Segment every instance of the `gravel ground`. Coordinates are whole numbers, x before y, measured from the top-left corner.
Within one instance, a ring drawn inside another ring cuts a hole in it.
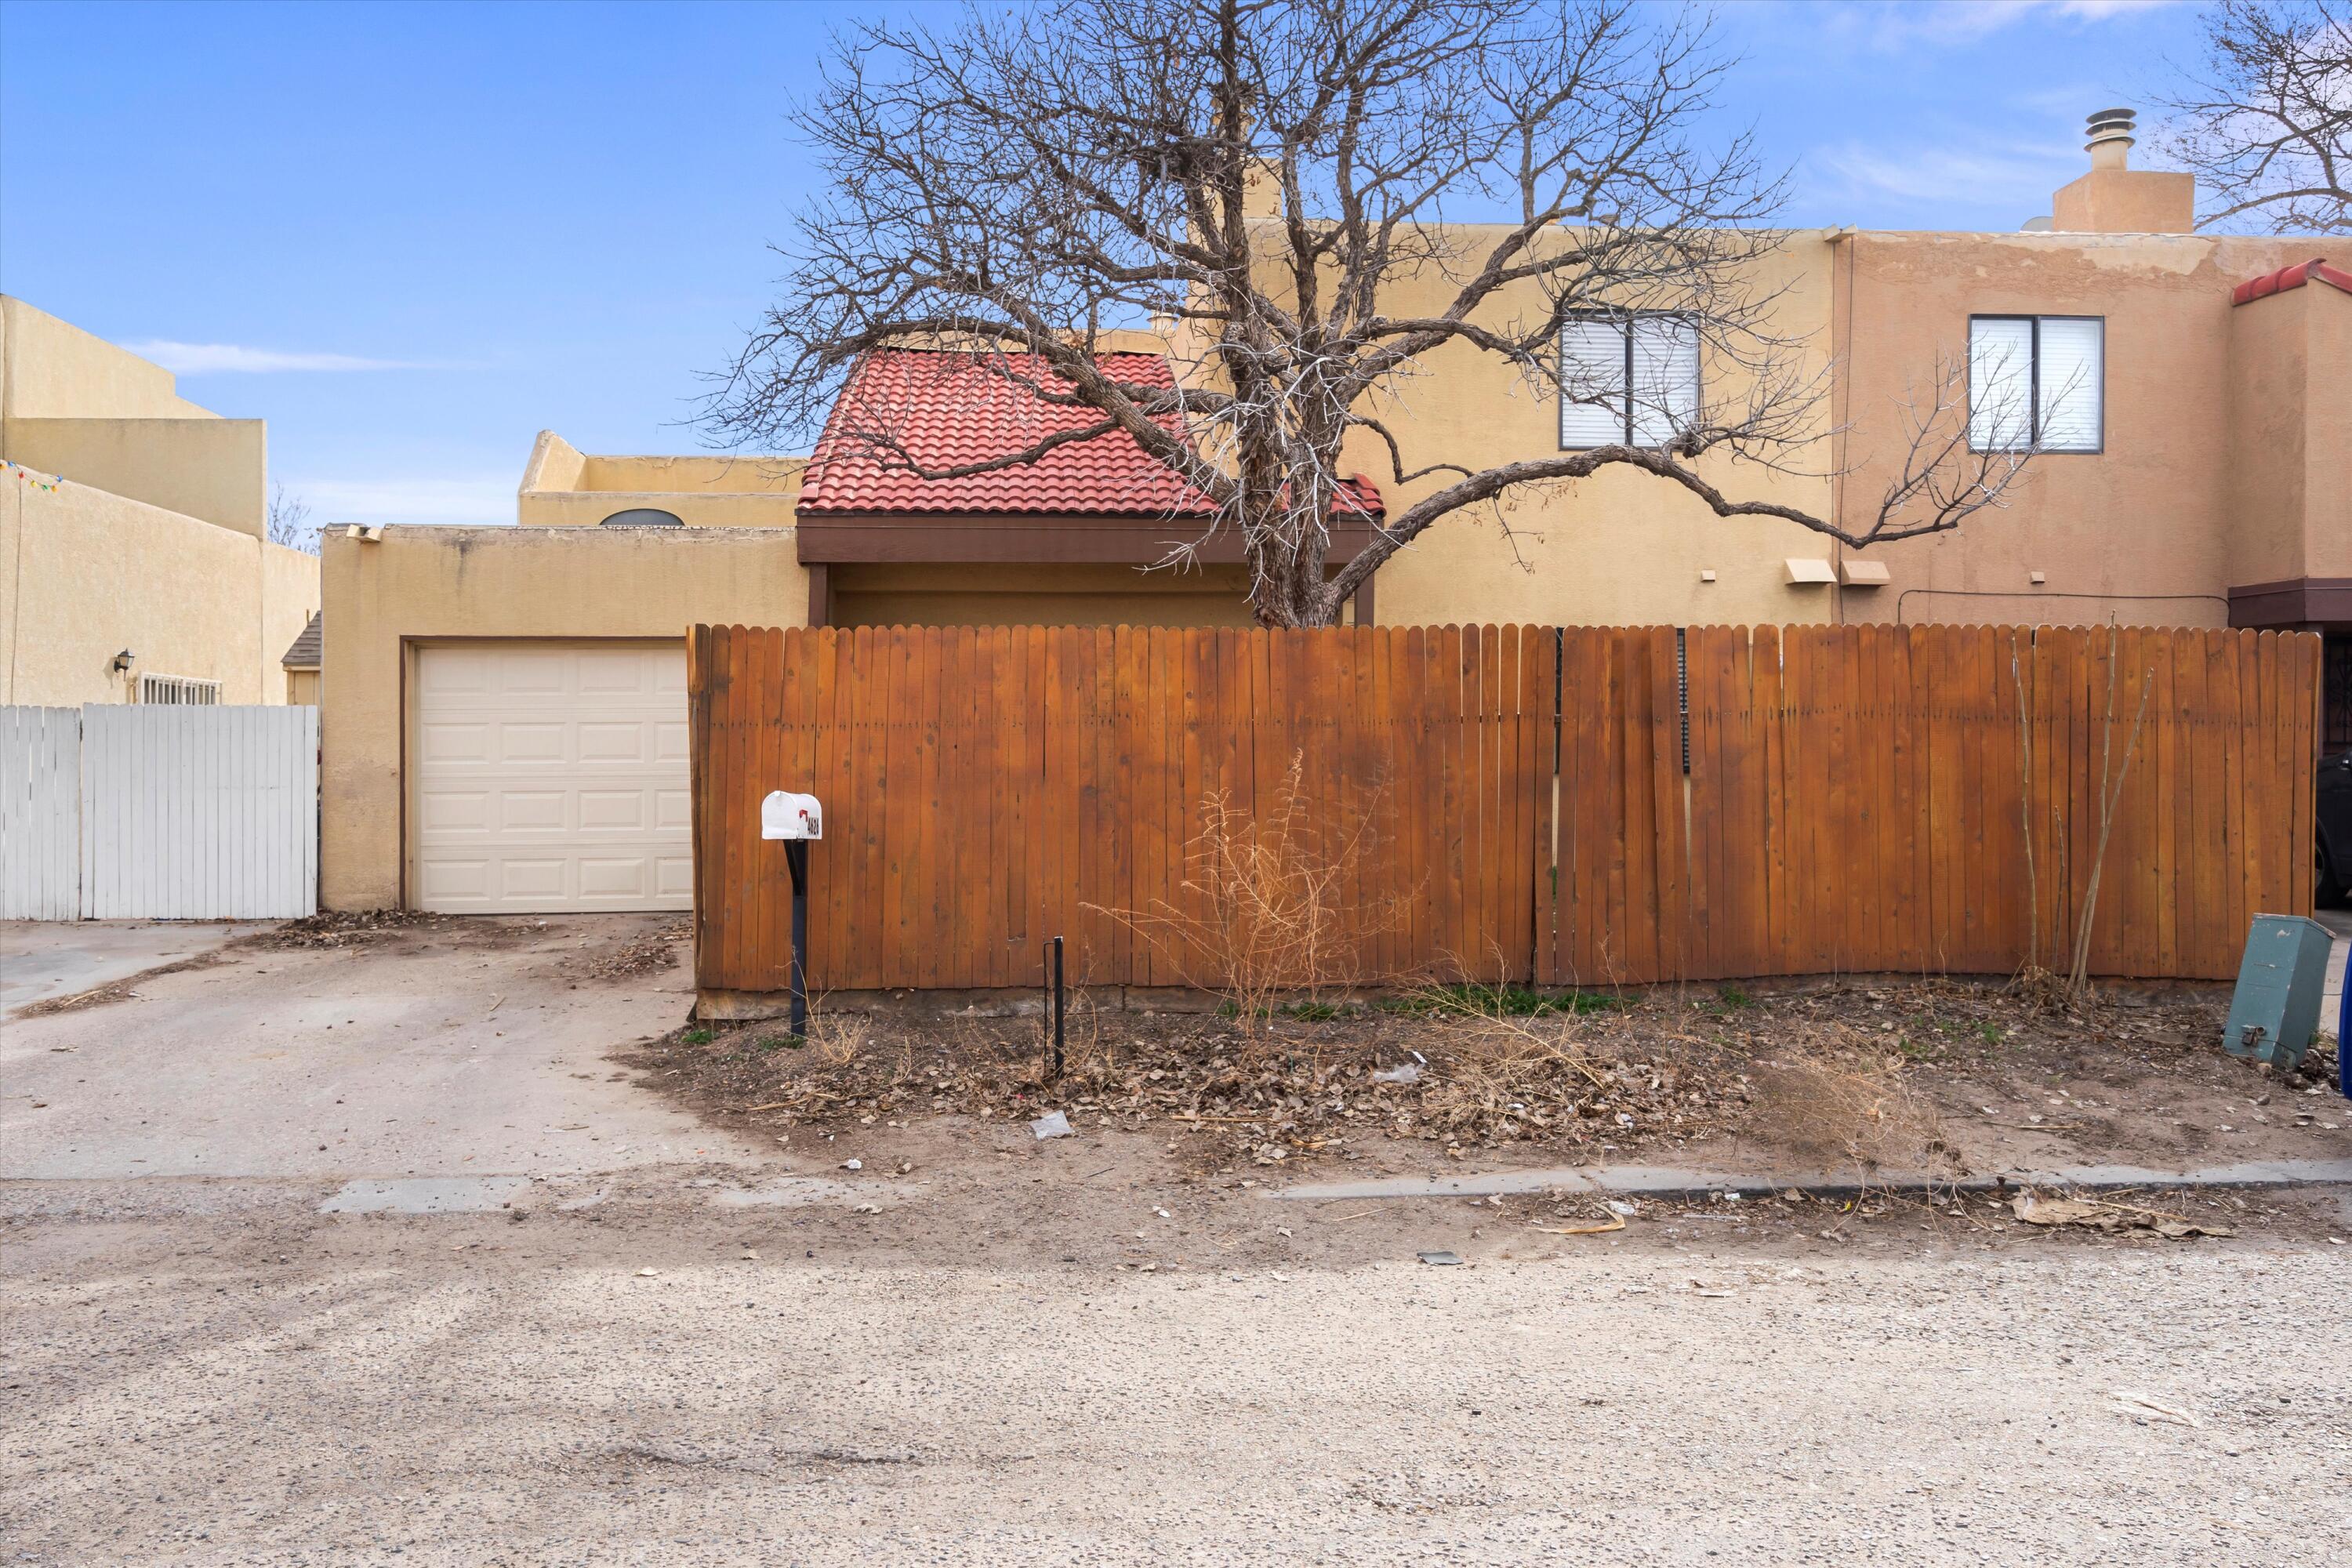
[[[2352,1374],[2335,1345],[2336,1304],[2352,1299],[2351,1199],[2314,1195],[2295,1235],[2140,1246],[1971,1227],[1864,1226],[1840,1247],[1799,1231],[1732,1246],[1664,1221],[1509,1259],[1457,1229],[1467,1205],[1393,1205],[1373,1218],[1235,1211],[1301,1231],[1296,1263],[1197,1232],[1172,1272],[1064,1261],[972,1224],[963,1243],[893,1248],[890,1212],[722,1213],[681,1172],[641,1173],[598,1207],[509,1217],[325,1218],[299,1184],[14,1184],[0,1193],[2,1557],[39,1563],[2336,1563],[2352,1526]],[[1475,1266],[1432,1268],[1412,1259],[1416,1219]],[[1308,1247],[1316,1225],[1387,1237],[1343,1254]]]
[[[1265,1165],[1216,1158],[1202,1130],[1081,1115],[1076,1136],[1038,1142],[1020,1119],[848,1109],[822,1125],[712,1127],[661,1094],[682,1068],[612,1057],[675,1026],[688,999],[657,918],[564,921],[307,922],[56,1016],[9,1020],[0,1061],[0,1563],[2323,1563],[2352,1534],[2352,1373],[2336,1344],[2352,1278],[2352,1192],[2147,1194],[2137,1199],[2232,1233],[2185,1240],[2046,1230],[2017,1223],[1995,1194],[1935,1205],[1774,1196],[1640,1206],[1620,1232],[1593,1196],[1274,1202],[1270,1184],[1472,1167],[1417,1140]],[[2038,1056],[1939,1064],[1967,1092],[1958,1103],[2038,1162],[2124,1119],[2183,1155],[2342,1154],[2346,1134],[2318,1098],[2218,1079],[2180,1085]],[[319,1212],[346,1179],[415,1175],[456,1186],[491,1174],[514,1210],[409,1216]]]

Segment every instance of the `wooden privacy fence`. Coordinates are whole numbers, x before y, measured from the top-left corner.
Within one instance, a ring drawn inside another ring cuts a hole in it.
[[[1333,901],[1350,918],[1334,973],[1532,973],[1538,847],[1548,831],[1555,638],[1538,628],[1343,629],[1310,633],[1133,628],[911,628],[757,630],[697,626],[688,648],[696,826],[698,980],[704,991],[774,991],[787,984],[789,888],[781,845],[759,839],[758,802],[772,787],[807,790],[824,803],[826,840],[812,849],[810,980],[814,987],[990,987],[1036,984],[1042,940],[1066,935],[1076,981],[1150,986],[1212,983],[1201,952],[1167,932],[1212,914],[1201,882],[1187,873],[1205,798],[1220,794],[1240,816],[1262,820],[1281,807],[1295,763],[1307,847],[1345,865]]]
[[[2244,631],[1868,626],[1773,628],[1570,628],[1562,633],[1559,886],[1540,973],[1547,983],[1577,984],[1846,972],[2011,973],[2030,962],[2066,969],[2099,850],[2103,776],[2115,798],[2088,954],[2091,973],[2223,979],[2234,973],[2252,914],[2310,909],[2318,637]]]
[[[1296,808],[1343,916],[1336,973],[1591,984],[1848,971],[1990,973],[2067,965],[2099,848],[2104,778],[2116,790],[2089,956],[2096,973],[2226,978],[2254,911],[2308,909],[2318,638],[2253,632],[1964,627],[1641,628],[1351,628],[1310,632],[1065,628],[714,628],[689,634],[698,984],[706,996],[785,987],[791,910],[782,846],[759,839],[759,800],[775,787],[819,795],[829,837],[812,854],[810,981],[819,989],[1034,985],[1042,940],[1065,934],[1084,984],[1215,984],[1214,953],[1168,935],[1215,921],[1202,859],[1205,800],[1258,823]]]

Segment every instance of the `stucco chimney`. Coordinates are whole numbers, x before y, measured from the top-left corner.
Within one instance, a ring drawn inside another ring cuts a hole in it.
[[[2052,227],[2058,231],[2082,233],[2188,233],[2194,227],[2195,184],[2191,174],[2129,169],[2128,153],[2135,142],[2136,114],[2129,107],[2098,110],[2088,117],[2086,147],[2092,164],[2089,172],[2054,193]]]

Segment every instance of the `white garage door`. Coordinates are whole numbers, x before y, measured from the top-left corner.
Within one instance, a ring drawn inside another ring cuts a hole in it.
[[[532,912],[688,909],[692,898],[686,675],[682,645],[520,641],[421,648],[417,661],[413,751],[413,902],[422,910],[446,912]]]

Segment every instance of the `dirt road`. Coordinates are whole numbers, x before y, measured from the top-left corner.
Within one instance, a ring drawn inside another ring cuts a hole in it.
[[[1360,1222],[1271,1212],[1245,1261],[1156,1269],[1047,1258],[975,1223],[960,1249],[930,1239],[895,1262],[893,1233],[921,1204],[865,1215],[840,1200],[789,1210],[720,1210],[699,1176],[657,1170],[587,1208],[404,1219],[318,1215],[316,1188],[194,1181],[12,1184],[7,1194],[0,1553],[31,1563],[2311,1563],[2336,1561],[2352,1523],[2352,1373],[2329,1341],[2330,1304],[2352,1299],[2352,1251],[2323,1237],[2165,1246],[1993,1244],[1908,1227],[1831,1243],[1638,1223],[1631,1244],[1433,1268],[1400,1247],[1374,1260],[1286,1262],[1273,1230],[1376,1225],[1411,1240],[1411,1205]],[[1432,1233],[1464,1205],[1425,1210]]]
[[[1040,1144],[1018,1122],[863,1118],[752,1145],[688,1118],[611,1056],[676,1020],[682,977],[642,960],[648,922],[620,920],[500,930],[423,927],[364,949],[240,948],[83,1009],[9,1021],[0,1055],[0,1561],[40,1563],[2323,1563],[2352,1535],[2352,1369],[2337,1343],[2352,1277],[2352,1198],[2343,1188],[2174,1199],[2230,1237],[2072,1235],[2017,1224],[1992,1196],[1912,1208],[1780,1199],[1643,1205],[1621,1232],[1559,1235],[1601,1216],[1596,1199],[1276,1201],[1258,1166],[1211,1172],[1165,1134],[1097,1130]],[[414,1175],[467,1213],[355,1213]]]

